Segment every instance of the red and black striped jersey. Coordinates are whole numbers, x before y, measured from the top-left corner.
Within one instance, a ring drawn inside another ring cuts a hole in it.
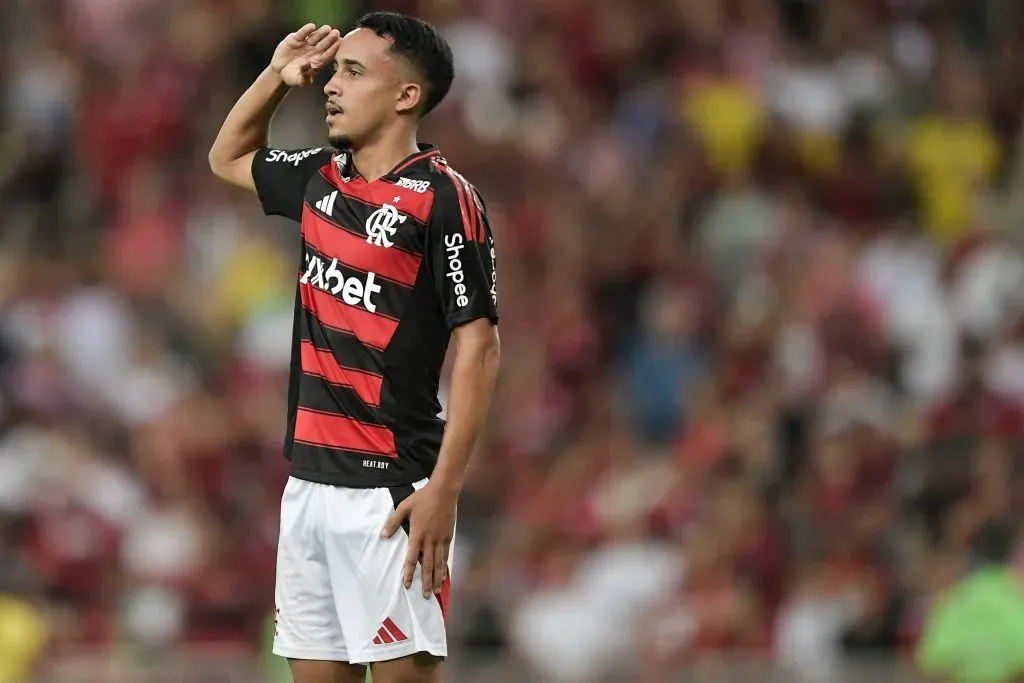
[[[346,487],[388,487],[409,485],[432,474],[445,427],[436,393],[452,328],[482,318],[498,323],[494,244],[483,201],[476,189],[450,167],[435,147],[423,146],[386,175],[369,183],[359,175],[348,152],[329,149],[292,150],[259,149],[251,170],[264,212],[300,222],[302,253],[298,271],[285,451],[293,477]]]

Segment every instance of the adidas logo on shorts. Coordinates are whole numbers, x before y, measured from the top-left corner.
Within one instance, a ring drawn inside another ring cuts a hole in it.
[[[389,617],[383,623],[382,627],[378,630],[377,635],[373,640],[374,645],[390,644],[396,642],[401,642],[407,640],[407,637]]]

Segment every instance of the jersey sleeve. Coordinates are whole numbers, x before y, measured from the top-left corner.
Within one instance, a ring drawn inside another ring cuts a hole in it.
[[[285,150],[263,147],[256,152],[252,164],[252,175],[257,194],[266,215],[278,215],[297,221],[301,220],[305,191],[309,181],[318,170],[330,161],[333,151],[328,148],[321,148],[298,150]]]
[[[498,320],[496,258],[494,242],[483,204],[475,190],[463,181],[452,177],[451,182],[439,183],[427,231],[426,255],[429,261],[432,278],[449,330],[476,319],[486,318],[496,325]]]

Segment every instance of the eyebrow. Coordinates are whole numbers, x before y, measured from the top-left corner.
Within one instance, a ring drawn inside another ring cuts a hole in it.
[[[356,60],[347,58],[341,60],[341,65],[347,67],[355,66],[361,69],[366,70],[366,66],[360,62]]]

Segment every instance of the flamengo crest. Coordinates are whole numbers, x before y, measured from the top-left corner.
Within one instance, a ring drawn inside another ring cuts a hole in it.
[[[407,216],[400,214],[396,208],[388,203],[371,213],[366,222],[365,227],[367,234],[367,243],[388,248],[394,245],[390,238],[397,232],[397,224],[406,222]]]

